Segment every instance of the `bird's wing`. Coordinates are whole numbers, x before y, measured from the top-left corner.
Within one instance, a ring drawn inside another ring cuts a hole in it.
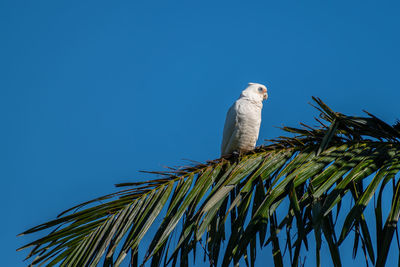
[[[237,126],[237,102],[230,107],[230,108],[227,113],[223,132],[223,137],[221,147],[221,155],[223,155],[227,154],[227,150],[230,146],[230,142],[232,142],[232,136],[235,134]]]

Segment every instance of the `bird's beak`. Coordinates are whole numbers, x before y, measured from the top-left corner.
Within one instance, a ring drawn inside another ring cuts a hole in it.
[[[265,92],[263,95],[263,100],[267,100],[268,98],[268,94]]]

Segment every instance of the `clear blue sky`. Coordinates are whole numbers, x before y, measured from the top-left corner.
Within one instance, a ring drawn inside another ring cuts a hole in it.
[[[311,122],[316,112],[307,104],[313,95],[320,97],[337,110],[345,113],[358,114],[365,109],[390,122],[399,117],[400,29],[400,7],[399,2],[357,1],[265,1],[246,3],[242,1],[206,2],[163,1],[159,3],[139,1],[33,1],[1,0],[0,5],[0,115],[1,120],[0,145],[2,218],[0,222],[2,241],[0,245],[3,266],[26,266],[22,261],[27,252],[15,252],[16,248],[33,239],[33,235],[16,239],[19,232],[53,218],[59,212],[75,204],[114,191],[113,184],[144,179],[138,170],[160,170],[166,165],[173,166],[183,164],[185,158],[201,161],[216,158],[219,154],[221,134],[226,112],[248,82],[259,82],[268,85],[270,98],[265,104],[259,143],[282,133],[273,126],[296,125],[301,121]],[[345,266],[351,263],[351,247],[343,252]],[[266,250],[259,257],[259,263],[270,259],[270,252]],[[307,259],[313,262],[315,253],[309,252]],[[330,257],[324,257],[326,264],[330,264]],[[357,262],[363,263],[361,252]]]

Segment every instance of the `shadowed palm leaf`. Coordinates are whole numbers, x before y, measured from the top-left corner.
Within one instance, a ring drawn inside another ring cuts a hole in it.
[[[243,259],[250,266],[254,265],[257,244],[262,247],[271,243],[275,266],[283,266],[282,249],[287,249],[292,266],[300,265],[300,250],[303,246],[308,250],[309,236],[313,232],[316,242],[316,262],[320,264],[320,250],[323,239],[328,244],[331,257],[335,266],[341,266],[339,247],[354,229],[354,255],[360,244],[367,259],[379,267],[385,264],[400,214],[400,179],[395,177],[400,171],[400,132],[398,126],[390,126],[369,113],[369,117],[353,117],[334,112],[320,100],[314,98],[321,113],[319,121],[322,126],[312,127],[304,125],[302,129],[283,127],[286,132],[294,133],[296,137],[281,137],[238,158],[219,159],[202,164],[161,172],[152,172],[160,178],[144,182],[119,184],[123,190],[79,205],[64,212],[55,220],[37,226],[21,234],[27,234],[52,229],[47,235],[21,248],[33,247],[27,258],[35,257],[31,264],[95,266],[102,260],[105,266],[118,266],[130,251],[132,265],[138,265],[138,248],[144,236],[160,214],[164,217],[157,229],[148,248],[143,263],[151,260],[152,266],[171,264],[187,265],[190,252],[196,255],[196,247],[201,244],[211,265],[225,266]],[[373,196],[376,197],[374,222],[377,237],[375,247],[363,213]],[[347,194],[355,201],[350,210],[345,212],[341,210],[342,200]],[[391,203],[383,201],[383,191],[387,185],[393,186]],[[178,242],[172,242],[170,234],[175,231],[179,234]],[[344,222],[340,226],[336,223],[338,216],[343,216]],[[283,245],[281,235],[287,236]],[[389,213],[382,211],[383,204]],[[369,185],[364,184],[368,176]]]

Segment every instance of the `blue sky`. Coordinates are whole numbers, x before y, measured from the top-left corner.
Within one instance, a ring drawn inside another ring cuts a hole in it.
[[[15,252],[15,248],[33,240],[33,236],[15,238],[19,232],[53,218],[59,212],[76,204],[113,191],[113,183],[144,180],[138,170],[157,170],[186,163],[183,158],[204,161],[218,157],[225,113],[249,81],[267,84],[270,97],[264,106],[259,144],[282,133],[274,126],[297,125],[301,121],[310,123],[317,113],[308,104],[313,96],[318,96],[339,112],[360,115],[363,108],[392,123],[399,117],[400,23],[398,2],[358,1],[311,1],[265,1],[246,3],[238,1],[220,2],[200,2],[166,1],[159,3],[139,1],[25,1],[3,0],[0,4],[0,109],[2,130],[0,134],[3,217],[0,224],[3,233],[0,248],[5,266],[27,266],[21,261],[27,252]],[[266,250],[258,258],[270,261],[270,252]],[[344,262],[350,265],[350,253],[344,251]],[[315,253],[310,252],[307,258],[312,262]],[[357,260],[363,263],[361,252]]]

